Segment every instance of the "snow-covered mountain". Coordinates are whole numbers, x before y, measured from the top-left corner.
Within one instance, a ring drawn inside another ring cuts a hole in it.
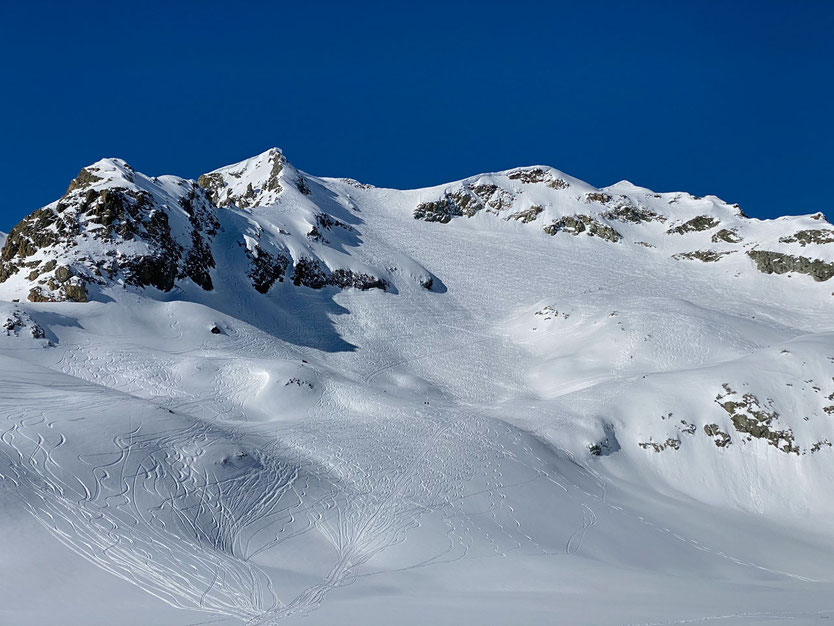
[[[760,221],[713,196],[653,192],[624,181],[600,190],[547,166],[522,167],[425,189],[403,191],[305,174],[275,149],[192,180],[140,174],[120,159],[105,159],[82,169],[61,198],[26,217],[3,238],[0,256],[0,368],[2,375],[0,438],[0,564],[20,575],[0,586],[1,618],[15,624],[90,623],[402,623],[676,623],[709,619],[744,625],[779,618],[810,621],[831,616],[834,496],[834,230],[822,213]]]

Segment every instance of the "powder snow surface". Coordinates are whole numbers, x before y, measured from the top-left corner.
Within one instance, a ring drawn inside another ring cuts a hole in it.
[[[19,273],[0,288],[0,411],[0,624],[673,624],[708,621],[735,626],[766,623],[816,624],[834,615],[834,280],[819,282],[804,274],[765,275],[744,252],[758,248],[832,261],[834,244],[789,245],[779,239],[798,231],[831,227],[819,216],[750,221],[717,198],[652,192],[624,182],[600,191],[548,167],[526,183],[510,170],[429,189],[398,191],[309,176],[285,163],[279,191],[260,191],[271,152],[219,171],[239,197],[252,184],[254,205],[219,208],[212,292],[185,281],[169,292],[104,284],[87,303],[27,303],[25,277]],[[261,295],[246,278],[246,251],[277,250],[385,278],[390,289],[312,289],[283,281]],[[586,214],[598,219],[620,196],[664,218],[637,223],[611,220],[622,240],[542,229],[563,216]],[[416,206],[474,186],[494,186],[492,207],[442,223],[414,219]],[[177,177],[139,178],[134,183],[172,204],[180,186]],[[317,242],[305,236],[322,212],[350,227],[336,227]],[[668,230],[704,214],[721,222],[716,228],[679,234]],[[766,417],[774,442],[743,430],[754,414]],[[730,252],[714,263],[672,256],[706,248]],[[710,239],[722,227],[738,233],[738,244]],[[530,223],[510,216],[535,206],[542,209]],[[121,177],[123,161],[99,163]]]

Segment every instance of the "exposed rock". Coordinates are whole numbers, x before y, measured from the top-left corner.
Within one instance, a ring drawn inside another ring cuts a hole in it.
[[[289,386],[294,385],[298,387],[305,387],[308,389],[312,389],[314,388],[313,384],[308,381],[295,377],[291,377],[285,384],[285,386]]]
[[[673,259],[678,260],[699,260],[703,262],[717,262],[723,257],[733,253],[733,251],[698,250],[698,251],[679,253],[672,256]]]
[[[335,228],[340,228],[348,232],[355,232],[355,229],[349,225],[325,213],[318,213],[315,218],[318,226],[326,230],[332,230]]]
[[[6,336],[14,336],[19,337],[24,330],[28,329],[29,336],[33,339],[43,339],[46,335],[44,330],[26,313],[15,308],[3,323],[3,328],[6,332]]]
[[[69,267],[63,265],[56,268],[54,274],[55,278],[58,282],[63,283],[70,279],[72,273]]]
[[[702,215],[694,218],[676,227],[670,228],[667,232],[667,234],[685,234],[691,232],[706,231],[719,225],[719,221],[709,216]]]
[[[771,251],[757,250],[751,250],[746,253],[756,264],[758,270],[763,273],[770,274],[784,274],[790,272],[795,272],[809,275],[816,281],[821,282],[829,280],[834,274],[834,262],[826,262],[819,259],[812,259],[801,256],[795,256]]]
[[[672,438],[671,437],[666,439],[664,443],[658,443],[650,441],[648,442],[639,442],[638,446],[644,449],[651,449],[657,452],[661,452],[666,449],[670,449],[679,450],[681,443],[680,439]]]
[[[274,191],[280,193],[282,187],[279,181],[279,177],[284,167],[285,159],[282,153],[276,151],[272,151],[269,158],[272,166],[269,176],[265,184],[265,188],[270,191]]]
[[[247,249],[247,255],[250,261],[250,268],[248,276],[256,290],[261,293],[267,293],[275,282],[283,282],[286,271],[291,262],[290,256],[281,253],[271,254],[258,245],[254,251]]]
[[[728,413],[735,428],[739,432],[748,434],[750,437],[764,439],[771,445],[787,453],[799,454],[799,449],[794,444],[794,437],[791,429],[777,430],[770,428],[780,415],[774,410],[767,410],[758,399],[751,393],[744,393],[741,397],[726,384],[723,385],[724,393],[716,396],[716,402]]]
[[[226,206],[231,202],[226,202],[225,204],[221,204],[220,195],[224,188],[225,184],[222,174],[216,172],[200,175],[197,181],[198,186],[204,189],[208,192],[213,203],[219,206]]]
[[[327,276],[324,270],[316,260],[305,257],[298,260],[295,265],[292,280],[293,284],[297,286],[301,285],[315,289],[320,289],[327,285]]]
[[[611,242],[617,242],[622,239],[622,235],[617,231],[610,227],[587,215],[576,215],[563,217],[544,228],[544,232],[552,236],[562,231],[575,236],[586,231],[589,236],[595,236]]]
[[[296,187],[301,194],[307,195],[311,195],[311,190],[307,182],[302,176],[298,176],[296,180]]]
[[[329,274],[316,260],[305,257],[299,260],[295,266],[292,280],[294,285],[299,286],[301,285],[315,289],[320,289],[326,286],[333,286],[340,289],[355,288],[362,290],[377,289],[386,290],[389,285],[384,279],[364,273],[356,272],[352,270],[341,268],[334,270]]]
[[[551,172],[541,168],[524,168],[512,172],[508,174],[508,178],[512,180],[518,180],[522,183],[528,184],[539,183],[543,183],[547,186],[553,189],[565,189],[570,186],[568,182],[556,176]]]
[[[82,168],[76,178],[72,180],[65,193],[67,195],[78,189],[86,187],[102,180],[103,179],[96,175],[86,168]]]
[[[53,246],[60,241],[58,222],[65,223],[64,219],[58,217],[55,211],[46,207],[35,211],[15,225],[8,234],[0,255],[0,259],[6,268],[4,272],[8,276],[18,272],[19,266],[13,270],[8,267],[10,261],[16,258],[21,259],[34,255],[37,250]],[[67,230],[66,225],[63,230]]]
[[[355,232],[355,229],[349,225],[342,222],[325,213],[320,213],[316,215],[316,223],[307,234],[307,237],[314,241],[319,241],[325,243],[330,243],[323,235],[322,230],[330,231],[335,228],[339,228],[348,232]]]
[[[827,446],[830,448],[832,447],[832,443],[827,439],[823,439],[817,442],[812,445],[810,449],[811,453],[817,452],[821,450],[823,446]]]
[[[388,283],[382,279],[368,274],[355,272],[347,269],[335,269],[327,280],[327,284],[343,289],[350,287],[356,288],[361,290],[376,289],[386,290],[388,287]]]
[[[557,319],[560,315],[564,319],[568,319],[571,313],[565,312],[560,313],[553,305],[548,305],[533,313],[537,316],[541,316],[543,321],[549,321],[552,319]]]
[[[704,431],[706,435],[713,438],[714,442],[717,447],[725,447],[731,444],[732,442],[731,438],[728,433],[721,431],[717,424],[709,424],[704,426]]]
[[[467,187],[484,205],[497,211],[503,210],[509,207],[513,200],[513,195],[494,184],[472,184]]]
[[[684,420],[680,420],[681,428],[681,432],[690,435],[694,435],[697,429],[695,425]],[[670,416],[671,418],[671,413]]]
[[[245,209],[260,205],[263,195],[268,191],[272,197],[284,191],[279,179],[286,163],[285,157],[279,150],[271,149],[266,155],[270,170],[261,187],[253,187],[251,181],[242,193],[233,191],[230,181],[224,177],[223,172],[214,172],[202,175],[197,180],[198,186],[206,190],[212,202],[219,207],[226,207],[231,205]],[[228,177],[239,178],[243,175],[243,171],[226,171]]]
[[[366,190],[375,188],[374,185],[369,184],[360,182],[354,179],[348,178],[340,178],[339,180],[344,183],[356,188]]]
[[[792,235],[782,237],[778,240],[783,243],[798,243],[803,247],[810,244],[822,245],[823,244],[834,243],[834,230],[828,229],[818,229],[814,230],[801,230]]]
[[[190,278],[198,285],[205,290],[209,291],[213,289],[213,284],[209,270],[215,268],[215,262],[210,247],[204,237],[200,234],[199,230],[195,228],[192,232],[192,245],[186,256],[184,265],[179,275],[180,278],[186,276]]]
[[[601,217],[605,219],[626,222],[639,223],[656,221],[663,222],[667,219],[663,216],[654,212],[647,208],[634,205],[628,202],[623,201],[615,207],[602,213]]]
[[[75,302],[88,302],[88,297],[84,281],[76,280],[76,282],[62,286],[64,293],[67,300]]]
[[[116,186],[100,190],[88,186],[102,179],[90,173],[80,176],[69,192],[56,203],[35,211],[13,228],[0,254],[0,283],[30,264],[27,258],[38,252],[49,257],[42,263],[37,259],[27,277],[39,284],[30,288],[29,299],[35,301],[87,300],[86,283],[102,282],[103,272],[112,280],[140,287],[153,286],[166,291],[172,288],[176,279],[188,276],[205,289],[213,288],[208,270],[215,267],[208,242],[219,227],[214,211],[203,191],[190,186],[180,203],[189,215],[191,226],[191,246],[184,246],[175,240],[168,221],[168,208],[146,191]],[[92,248],[92,258],[73,251],[84,241],[98,241],[106,245]],[[120,242],[132,242],[131,254],[115,254]],[[58,266],[57,257],[65,261]]]
[[[448,223],[454,217],[462,216],[471,217],[486,207],[483,200],[468,187],[454,191],[447,191],[442,198],[436,201],[425,202],[418,205],[413,214],[414,218],[432,222]]]
[[[742,238],[737,233],[734,229],[721,229],[713,235],[711,239],[713,243],[717,243],[724,242],[734,244],[741,242]]]
[[[461,209],[456,206],[447,198],[443,198],[439,200],[421,203],[417,206],[413,214],[415,219],[421,219],[430,222],[448,223],[454,217],[463,215]]]
[[[606,204],[612,201],[612,195],[602,192],[590,192],[585,194],[585,202],[587,203],[596,202],[602,204]]]
[[[544,209],[540,206],[534,205],[527,209],[514,213],[508,216],[507,219],[518,220],[522,221],[522,223],[529,223],[537,219],[538,215],[542,213]]]

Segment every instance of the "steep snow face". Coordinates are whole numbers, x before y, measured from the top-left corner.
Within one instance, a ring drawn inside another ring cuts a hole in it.
[[[739,625],[787,618],[806,622],[831,615],[834,497],[834,333],[832,228],[821,214],[755,221],[717,198],[653,192],[624,181],[599,190],[550,167],[534,166],[481,175],[433,188],[401,191],[302,173],[276,149],[193,180],[143,176],[119,160],[107,159],[82,170],[64,197],[29,216],[9,234],[2,252],[0,328],[0,565],[19,574],[0,584],[1,621],[30,624],[67,623],[193,624],[217,619],[232,624],[676,623],[717,619]],[[60,581],[53,595],[41,592],[45,571]]]
[[[416,263],[392,250],[386,252],[384,264],[363,254],[361,247],[361,220],[358,207],[343,193],[336,193],[323,185],[321,180],[296,170],[278,149],[273,148],[255,157],[201,176],[198,181],[218,206],[224,208],[229,222],[228,230],[243,235],[236,241],[246,253],[246,272],[256,290],[264,294],[286,278],[294,285],[318,289],[328,287],[388,290],[392,288],[397,274],[403,272],[431,288],[431,275]]]
[[[288,180],[300,191],[306,193],[306,187],[300,174],[289,165],[281,151],[275,147],[261,154],[233,165],[227,166],[201,176],[198,180],[198,184],[209,191],[213,200],[218,206],[225,207],[232,205],[242,209],[277,204]]]

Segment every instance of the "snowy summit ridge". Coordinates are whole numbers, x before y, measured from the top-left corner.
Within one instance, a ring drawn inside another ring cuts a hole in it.
[[[32,213],[12,229],[3,247],[0,282],[7,283],[6,291],[35,301],[86,300],[91,290],[114,286],[153,287],[167,292],[185,280],[211,291],[218,253],[215,240],[219,230],[237,229],[236,240],[248,257],[248,270],[254,289],[263,292],[290,276],[294,284],[317,288],[328,286],[385,289],[392,277],[383,269],[360,264],[357,270],[345,247],[356,247],[357,200],[365,197],[398,195],[398,203],[420,220],[443,223],[480,214],[552,235],[583,235],[629,246],[657,250],[675,260],[719,261],[768,273],[799,272],[824,282],[834,275],[834,258],[822,244],[834,241],[834,231],[821,214],[775,220],[749,220],[740,209],[713,196],[699,198],[683,193],[656,193],[624,181],[600,190],[550,167],[535,166],[476,176],[440,187],[404,192],[374,189],[354,181],[317,178],[296,170],[278,148],[200,176],[196,183],[174,176],[148,177],[134,170],[122,159],[104,159],[81,170],[62,198]],[[428,272],[418,272],[426,283],[432,282]],[[742,257],[724,259],[741,251]]]

